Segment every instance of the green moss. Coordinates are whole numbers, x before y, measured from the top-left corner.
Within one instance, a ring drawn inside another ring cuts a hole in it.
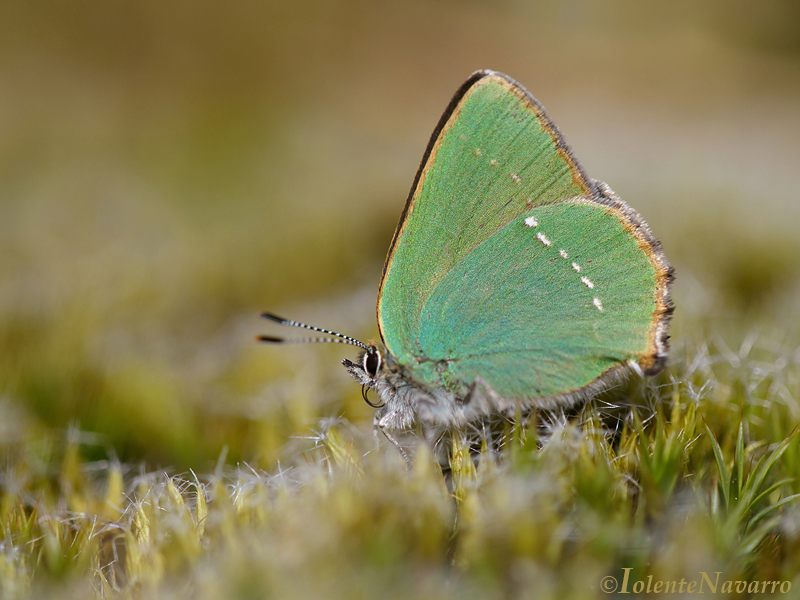
[[[601,579],[629,567],[636,580],[698,579],[700,571],[722,571],[724,578],[752,580],[793,580],[800,571],[797,555],[798,410],[781,396],[779,386],[768,386],[760,399],[742,398],[737,380],[752,392],[768,364],[784,382],[797,382],[797,358],[769,351],[772,339],[755,339],[752,354],[736,360],[708,351],[677,354],[674,366],[653,382],[630,386],[624,417],[590,406],[572,423],[511,428],[500,459],[484,456],[477,470],[458,444],[453,466],[456,491],[450,496],[431,454],[420,446],[410,472],[388,444],[376,451],[366,427],[353,428],[343,421],[321,423],[301,454],[291,450],[278,469],[268,473],[252,467],[220,467],[197,478],[124,472],[118,464],[84,462],[78,433],[46,456],[19,455],[5,467],[0,519],[2,586],[6,597],[22,597],[34,588],[62,593],[81,598],[89,585],[98,593],[155,597],[235,595],[355,597],[485,597],[532,594],[538,597],[593,597]],[[56,473],[52,486],[28,474]]]

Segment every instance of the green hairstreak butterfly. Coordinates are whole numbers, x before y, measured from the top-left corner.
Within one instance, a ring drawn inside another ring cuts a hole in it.
[[[674,273],[646,222],[604,183],[588,178],[558,129],[541,106],[521,85],[502,73],[485,70],[474,73],[456,92],[429,140],[386,258],[378,294],[377,313],[381,342],[367,345],[353,338],[265,313],[266,317],[281,324],[301,327],[337,336],[332,338],[293,340],[262,336],[261,341],[334,341],[364,348],[357,362],[342,361],[348,372],[367,390],[374,389],[380,399],[374,422],[383,433],[420,423],[455,428],[491,414],[576,405],[630,372],[653,374],[662,369],[668,352],[668,327],[673,308],[668,291]]]

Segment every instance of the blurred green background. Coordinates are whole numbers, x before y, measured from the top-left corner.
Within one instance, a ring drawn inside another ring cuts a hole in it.
[[[635,1],[487,2],[460,0],[389,2],[146,2],[4,2],[0,36],[0,452],[9,465],[20,452],[56,458],[64,438],[76,439],[86,460],[116,457],[127,463],[207,471],[227,446],[227,459],[271,468],[292,436],[304,436],[320,417],[343,415],[366,426],[372,414],[338,360],[354,354],[341,346],[269,347],[255,345],[253,335],[275,331],[257,315],[265,309],[364,338],[376,336],[374,304],[383,258],[429,135],[457,86],[476,68],[501,69],[525,85],[548,109],[591,176],[606,181],[647,219],[677,269],[675,341],[720,336],[733,346],[752,329],[796,330],[800,272],[798,169],[800,162],[800,5],[790,0],[645,3]]]

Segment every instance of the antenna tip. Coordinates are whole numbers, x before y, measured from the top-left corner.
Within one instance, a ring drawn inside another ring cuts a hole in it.
[[[283,318],[268,312],[262,312],[260,316],[263,318],[282,324],[286,322],[286,319]]]
[[[260,342],[271,343],[282,343],[286,341],[284,338],[269,336],[264,335],[260,335],[255,337],[256,341]]]

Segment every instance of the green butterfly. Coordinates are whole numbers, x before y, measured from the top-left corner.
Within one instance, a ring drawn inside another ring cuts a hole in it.
[[[491,414],[570,406],[583,402],[630,372],[653,374],[663,369],[668,350],[668,327],[673,309],[669,291],[674,272],[645,221],[604,183],[588,178],[558,129],[541,106],[521,85],[502,73],[487,70],[475,72],[457,91],[430,138],[388,253],[378,293],[377,314],[382,343],[367,345],[352,338],[264,313],[273,321],[332,334],[339,339],[293,340],[262,336],[261,341],[335,341],[363,347],[359,361],[342,363],[365,390],[374,389],[380,399],[374,425],[385,433],[420,423],[448,428],[463,426]]]

